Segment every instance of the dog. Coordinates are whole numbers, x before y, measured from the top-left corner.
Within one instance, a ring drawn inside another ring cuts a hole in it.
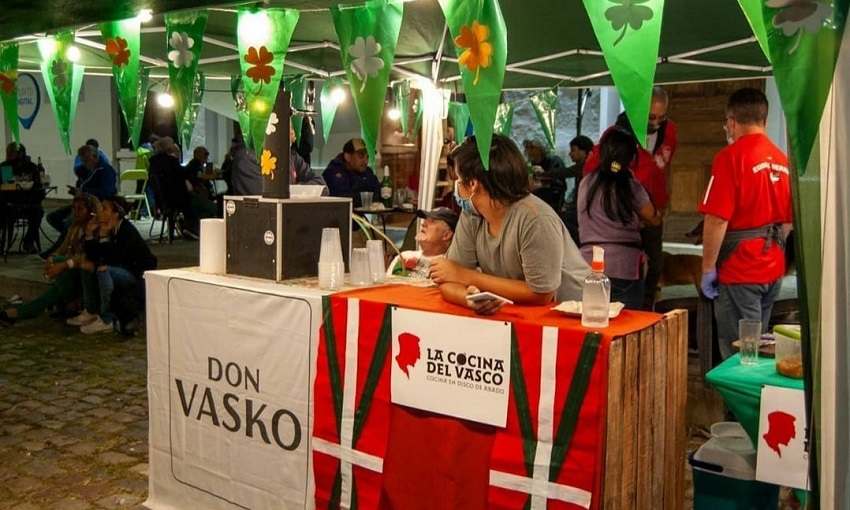
[[[660,288],[668,286],[693,284],[697,292],[700,293],[702,277],[702,256],[698,255],[682,254],[672,254],[667,252],[663,252],[663,266],[662,273],[659,280],[659,287],[656,291],[656,298],[660,292]]]

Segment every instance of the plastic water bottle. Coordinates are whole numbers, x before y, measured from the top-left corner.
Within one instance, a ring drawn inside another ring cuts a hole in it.
[[[603,328],[608,326],[609,320],[609,311],[611,284],[609,279],[604,273],[604,249],[598,246],[593,246],[593,255],[590,274],[584,280],[582,292],[582,314],[581,323],[583,327],[592,328]]]

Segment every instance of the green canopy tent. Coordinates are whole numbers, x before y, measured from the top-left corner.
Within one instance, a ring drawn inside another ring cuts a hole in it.
[[[833,95],[827,105],[819,140],[804,176],[795,180],[795,193],[805,197],[794,224],[802,236],[803,260],[800,283],[812,327],[815,427],[817,434],[823,507],[850,508],[850,471],[845,458],[834,454],[849,449],[845,432],[850,424],[848,392],[850,385],[850,355],[846,346],[850,266],[848,262],[846,233],[850,218],[847,180],[848,90],[850,71],[846,57],[836,70]],[[133,17],[143,7],[153,10],[154,20],[143,25],[142,43],[143,65],[149,68],[153,80],[167,77],[166,43],[162,12],[211,8],[199,68],[209,80],[228,79],[239,72],[236,47],[236,10],[239,5],[206,0],[92,0],[86,3],[67,0],[14,0],[5,3],[0,24],[0,41],[19,40],[21,69],[36,71],[40,60],[35,42],[38,37],[61,28],[74,28],[87,73],[112,74],[96,23]],[[508,37],[508,53],[504,87],[508,89],[612,85],[612,81],[581,0],[501,0]],[[770,66],[736,0],[667,0],[664,9],[656,83],[674,83],[764,77],[772,74]],[[418,77],[460,89],[456,51],[437,0],[406,1],[393,70],[395,79]],[[285,75],[306,73],[320,79],[344,75],[329,6],[357,2],[317,0],[262,1],[261,7],[284,7],[302,11],[286,59]],[[425,119],[423,127],[427,133],[436,133],[439,127]],[[824,271],[837,277],[821,282],[821,263]],[[423,157],[423,168],[435,166],[433,158]]]

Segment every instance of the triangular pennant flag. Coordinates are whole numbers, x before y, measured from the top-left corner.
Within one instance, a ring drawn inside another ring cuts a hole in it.
[[[556,121],[558,106],[558,89],[554,88],[531,95],[531,102],[548,142],[550,147],[554,149],[556,146]]]
[[[330,132],[339,103],[338,97],[335,97],[335,90],[338,90],[337,95],[343,94],[341,87],[341,80],[334,77],[325,81],[322,87],[320,95],[320,102],[323,139],[326,144],[329,138]]]
[[[791,147],[791,154],[799,176],[804,173],[817,136],[826,100],[830,90],[848,13],[849,0],[836,0],[832,2],[808,1],[801,4],[769,0],[765,3],[757,0],[738,0],[752,27],[758,26],[759,22],[766,28],[766,39],[778,91],[786,119]]]
[[[140,64],[140,20],[136,18],[126,20],[99,24],[101,33],[105,46],[105,51],[110,60],[121,111],[131,136],[130,141],[135,149],[139,147],[138,138],[141,128],[135,126],[140,88],[142,84],[139,76]]]
[[[480,157],[485,168],[489,168],[489,155],[496,112],[500,101],[507,55],[507,32],[498,0],[439,0],[458,53],[458,62],[467,103],[474,128]]]
[[[237,119],[244,141],[245,139],[246,146],[251,147],[248,143],[250,127],[250,122],[247,102],[242,85],[242,75],[233,75],[230,80],[231,92],[234,102]]]
[[[400,119],[401,131],[404,136],[408,135],[410,107],[410,80],[403,80],[394,83],[392,87],[395,104],[396,107],[400,113]]]
[[[72,63],[67,54],[74,41],[74,35],[72,31],[63,31],[52,37],[40,39],[37,44],[42,58],[41,69],[59,131],[60,137],[67,153],[71,155],[70,136],[84,73],[85,66]]]
[[[642,146],[646,145],[647,123],[659,48],[664,0],[618,0],[614,1],[582,0],[603,53],[606,63],[631,123],[636,137]]]
[[[138,85],[136,89],[135,113],[132,120],[132,128],[130,132],[130,139],[134,144],[139,142],[148,96],[149,82],[149,77],[150,71],[146,68],[142,68],[139,72]]]
[[[373,0],[357,6],[332,6],[331,11],[350,88],[361,123],[362,134],[366,144],[370,162],[374,162],[379,129],[391,70],[403,14],[403,3],[399,1]]]
[[[512,125],[513,114],[515,109],[515,105],[511,103],[502,103],[498,106],[494,126],[494,132],[505,136],[510,137]]]
[[[0,98],[2,102],[6,118],[11,128],[13,137],[16,143],[20,144],[20,128],[18,114],[18,97],[17,87],[18,69],[19,47],[17,43],[0,44]]]
[[[465,138],[470,118],[470,112],[467,103],[463,103],[455,101],[450,101],[448,107],[448,112],[451,123],[454,130],[455,140],[457,144],[462,143]]]
[[[205,87],[205,77],[204,73],[198,72],[195,77],[191,91],[191,96],[192,100],[187,106],[184,113],[184,117],[181,122],[178,122],[179,136],[184,148],[190,148],[192,136],[198,113],[203,98]]]
[[[305,75],[298,75],[284,79],[285,89],[291,94],[291,107],[301,111],[305,111],[307,81]],[[301,114],[291,116],[291,123],[296,135],[296,142],[300,144],[301,131],[304,118]]]
[[[207,9],[189,12],[175,13],[169,13],[165,15],[166,34],[168,53],[169,79],[169,91],[174,100],[174,106],[175,118],[178,124],[178,134],[191,133],[194,126],[186,126],[182,123],[195,117],[186,113],[191,104],[195,102],[193,95],[195,88],[197,70],[208,13]]]
[[[285,56],[300,15],[297,10],[285,9],[252,9],[244,8],[239,10],[237,35],[242,75],[242,85],[247,103],[250,128],[245,134],[246,146],[253,146],[256,154],[260,155],[267,125],[272,112],[282,76]]]

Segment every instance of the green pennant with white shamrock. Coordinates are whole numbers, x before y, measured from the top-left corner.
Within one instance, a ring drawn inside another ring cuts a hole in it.
[[[400,120],[401,131],[404,136],[408,135],[410,105],[410,80],[402,80],[393,83],[392,88],[395,105],[400,113],[399,122]]]
[[[752,27],[765,26],[764,34],[754,30],[762,48],[768,48],[767,56],[771,63],[788,128],[792,158],[800,176],[805,172],[818,132],[826,100],[830,90],[848,13],[849,0],[822,1],[818,0],[738,0]]]
[[[120,108],[128,129],[131,134],[130,141],[135,149],[139,147],[138,140],[142,125],[136,126],[138,103],[140,88],[143,85],[139,75],[140,67],[140,22],[138,18],[132,18],[126,20],[99,24],[99,26],[105,46],[105,51],[110,61],[115,82]],[[145,98],[147,91],[145,87]]]
[[[169,13],[165,15],[166,35],[168,52],[169,80],[169,91],[174,100],[174,110],[179,134],[192,131],[194,126],[183,126],[184,122],[194,116],[186,116],[186,111],[194,101],[195,80],[208,14],[208,10],[200,10],[191,12]]]
[[[290,92],[291,96],[291,105],[293,109],[305,111],[306,96],[307,80],[305,75],[298,75],[290,77],[284,79],[284,85],[286,90]],[[296,142],[300,144],[302,125],[305,118],[301,115],[291,115],[291,123],[296,135]]]
[[[512,122],[515,105],[511,103],[502,103],[497,107],[496,118],[494,124],[494,132],[510,138],[512,126]]]
[[[455,101],[450,101],[448,107],[448,113],[454,132],[455,143],[459,144],[462,143],[466,136],[467,129],[470,119],[470,112],[468,104]]]
[[[244,133],[247,146],[253,146],[256,154],[261,154],[265,133],[278,91],[283,71],[285,56],[300,15],[297,10],[285,9],[265,9],[241,8],[238,15],[237,37],[242,73],[242,86],[247,104],[249,119],[249,131]]]
[[[18,71],[19,47],[17,43],[5,43],[0,45],[0,98],[2,102],[6,118],[12,132],[13,137],[16,143],[20,144],[20,127],[18,115],[17,83]]]
[[[664,0],[583,0],[584,5],[614,82],[634,131],[636,137],[642,146],[646,146],[647,122],[658,56]]]
[[[69,50],[73,45],[74,35],[73,31],[63,31],[51,37],[43,38],[38,41],[39,50],[42,58],[41,69],[55,117],[61,140],[67,153],[71,155],[70,138],[71,128],[75,115],[84,74],[85,66],[73,63],[68,56]]]
[[[554,149],[556,145],[556,122],[558,106],[558,89],[554,88],[534,94],[530,99],[535,112],[543,130],[550,147]]]
[[[403,12],[403,1],[372,0],[358,6],[340,5],[332,6],[331,11],[350,88],[361,123],[362,134],[365,141],[370,161],[374,162],[376,148],[390,72],[394,58]]]
[[[456,48],[464,92],[475,132],[479,154],[485,168],[489,168],[489,156],[496,113],[500,101],[507,56],[507,31],[498,0],[439,0]]]
[[[320,99],[320,103],[323,139],[325,143],[327,143],[338,106],[340,101],[339,96],[344,94],[341,88],[342,84],[339,78],[332,77],[325,81],[321,88]]]

